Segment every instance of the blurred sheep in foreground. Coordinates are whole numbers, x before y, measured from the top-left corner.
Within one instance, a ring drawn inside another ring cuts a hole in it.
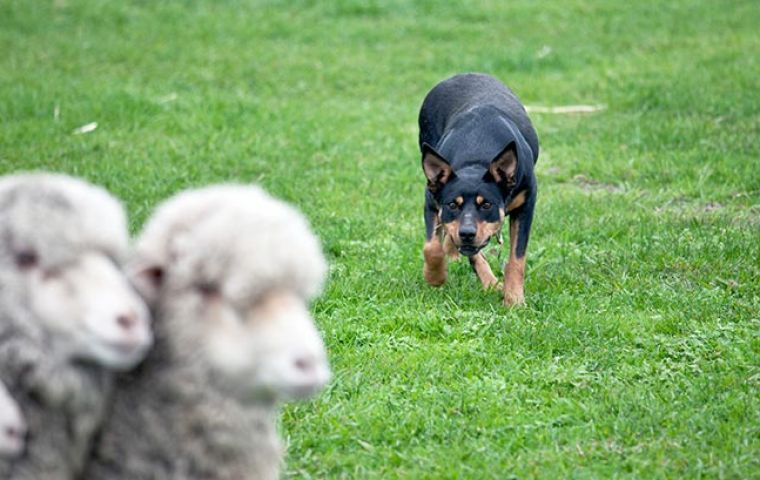
[[[79,475],[90,448],[92,437],[103,417],[112,383],[110,369],[129,369],[143,358],[152,343],[147,307],[129,284],[119,266],[126,255],[128,236],[124,211],[120,203],[103,189],[67,176],[50,174],[20,174],[0,178],[0,379],[8,386],[21,409],[28,428],[26,448],[22,456],[15,459],[0,459],[0,479],[69,479]]]
[[[330,378],[325,348],[308,310],[308,302],[320,291],[327,269],[320,245],[303,216],[291,207],[253,186],[220,185],[182,193],[161,205],[140,234],[128,272],[154,313],[156,344],[142,366],[119,379],[112,412],[106,422],[86,472],[85,478],[132,479],[277,479],[282,453],[276,430],[277,404],[283,400],[309,397],[319,391]]]

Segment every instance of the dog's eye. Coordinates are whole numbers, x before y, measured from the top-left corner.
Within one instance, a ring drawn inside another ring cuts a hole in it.
[[[455,202],[449,202],[447,207],[453,210],[457,210],[459,207],[459,205]]]
[[[484,210],[488,210],[492,208],[492,204],[488,202],[483,202],[485,203],[481,204],[481,208]]]
[[[38,257],[36,252],[32,250],[24,250],[16,253],[15,258],[15,263],[19,269],[28,269],[32,268],[36,266],[38,262]]]

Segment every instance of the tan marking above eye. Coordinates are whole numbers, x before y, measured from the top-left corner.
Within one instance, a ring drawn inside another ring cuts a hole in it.
[[[464,203],[464,200],[462,196],[459,196],[455,198],[455,200],[456,204],[460,206]]]
[[[479,194],[476,198],[476,204],[479,205],[483,204],[484,200],[485,199],[481,196]]]

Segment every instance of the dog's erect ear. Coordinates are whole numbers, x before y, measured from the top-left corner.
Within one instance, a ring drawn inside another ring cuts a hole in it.
[[[492,180],[499,184],[510,188],[514,186],[516,182],[516,174],[518,161],[515,142],[511,142],[493,159],[486,174],[486,180]]]
[[[423,154],[422,157],[422,166],[428,181],[428,188],[431,192],[435,192],[452,178],[453,172],[449,163],[428,144],[424,143],[422,147]]]

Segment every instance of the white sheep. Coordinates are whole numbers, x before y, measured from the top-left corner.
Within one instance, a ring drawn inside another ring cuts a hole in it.
[[[0,458],[14,458],[20,455],[24,449],[26,432],[26,424],[17,403],[13,398],[3,382],[0,380]]]
[[[98,479],[275,479],[278,475],[282,454],[275,426],[278,401],[311,396],[325,385],[330,375],[323,343],[308,312],[308,301],[319,292],[327,270],[320,245],[303,216],[294,209],[253,186],[221,185],[183,193],[161,205],[138,238],[134,261],[129,263],[129,274],[152,308],[157,344],[139,369],[118,382],[112,415],[105,423],[84,478]]]
[[[111,374],[104,368],[125,369],[134,366],[146,353],[153,341],[147,308],[128,282],[119,265],[127,254],[128,240],[125,215],[121,204],[103,189],[67,176],[37,173],[13,175],[0,178],[0,379],[10,386],[27,422],[28,435],[24,454],[17,459],[0,459],[0,479],[66,479],[78,476],[89,451],[91,440],[102,418],[112,383]]]

